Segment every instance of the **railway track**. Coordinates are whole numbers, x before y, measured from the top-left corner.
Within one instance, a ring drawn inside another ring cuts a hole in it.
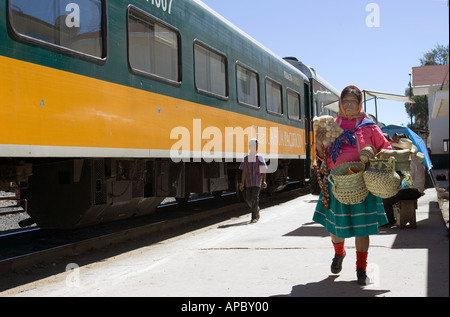
[[[124,220],[100,225],[93,227],[67,231],[57,231],[41,230],[35,227],[12,233],[0,235],[0,276],[7,278],[8,274],[30,272],[37,268],[57,266],[57,263],[66,263],[85,261],[89,263],[147,245],[175,236],[223,221],[232,217],[239,216],[250,213],[245,204],[236,202],[235,196],[229,195],[224,195],[219,198],[205,198],[197,199],[186,204],[180,204],[172,203],[160,206],[156,212],[149,216]],[[261,207],[268,207],[309,193],[308,188],[300,188],[298,186],[272,196],[261,197],[260,203]],[[8,283],[0,282],[0,291],[13,282],[9,278]],[[127,247],[128,242],[136,242],[131,244]]]
[[[14,193],[0,191],[0,217],[2,216],[19,213],[26,211],[26,205],[25,200],[18,199]],[[23,208],[22,204],[24,204],[25,208]]]

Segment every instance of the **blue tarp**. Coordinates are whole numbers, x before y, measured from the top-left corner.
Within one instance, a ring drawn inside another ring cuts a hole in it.
[[[408,135],[411,139],[413,143],[418,149],[418,151],[424,154],[425,156],[424,163],[427,170],[431,170],[433,166],[432,165],[428,152],[426,145],[422,138],[419,136],[413,131],[407,127],[403,125],[391,125],[380,128],[383,132],[389,134],[392,138],[395,133],[400,134],[404,134]]]

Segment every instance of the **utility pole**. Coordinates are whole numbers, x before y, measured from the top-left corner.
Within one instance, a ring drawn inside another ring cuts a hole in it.
[[[414,104],[410,103],[410,109],[411,125],[411,130],[413,130],[413,105]],[[410,72],[409,76],[410,76],[409,86],[410,90],[409,91],[409,96],[411,100],[412,96],[412,75]]]

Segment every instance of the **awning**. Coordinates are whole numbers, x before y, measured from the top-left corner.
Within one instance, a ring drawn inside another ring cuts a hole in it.
[[[431,116],[433,119],[440,118],[448,118],[449,116],[449,92],[448,87],[447,85],[447,90],[441,90],[434,92],[433,99],[432,97],[433,103],[433,108]]]
[[[364,100],[363,103],[364,103],[373,99],[379,98],[380,99],[385,99],[406,103],[415,103],[412,99],[406,96],[398,95],[387,93],[372,91],[364,90],[363,92],[362,90]],[[335,112],[339,112],[339,101],[336,101],[324,107],[330,110]]]
[[[376,97],[382,99],[386,99],[400,102],[407,103],[415,103],[410,97],[398,95],[387,93],[378,92],[372,91],[368,91],[366,90],[362,92],[364,93],[362,94],[366,93],[366,96]]]

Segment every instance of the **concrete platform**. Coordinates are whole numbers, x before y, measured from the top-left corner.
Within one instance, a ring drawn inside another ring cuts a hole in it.
[[[437,193],[440,208],[442,212],[443,217],[447,227],[447,231],[449,228],[449,180],[438,180],[438,175],[442,176],[449,172],[446,170],[440,170],[432,169],[431,172],[435,185]]]
[[[355,268],[356,255],[353,238],[346,240],[347,255],[340,275],[333,275],[330,271],[331,260],[334,254],[328,234],[324,228],[311,221],[318,196],[307,195],[261,211],[261,220],[256,224],[249,224],[250,216],[239,217],[101,261],[81,267],[74,263],[67,263],[68,271],[45,279],[5,291],[0,296],[122,296],[183,297],[288,297],[292,296],[311,297],[341,296],[348,297],[422,297],[449,296],[449,237],[439,207],[435,188],[426,190],[426,195],[419,200],[417,215],[417,229],[381,228],[379,234],[371,237],[368,273],[372,284],[363,287],[357,284]]]

